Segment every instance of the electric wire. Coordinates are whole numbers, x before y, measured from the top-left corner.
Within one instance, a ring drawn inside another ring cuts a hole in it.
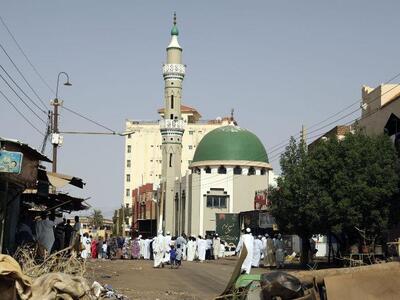
[[[46,81],[36,68],[28,57],[25,52],[20,45],[11,31],[7,25],[4,20],[0,14],[0,20],[15,43],[20,51],[28,62],[36,74],[40,79],[45,86],[54,94],[55,94],[55,92]]]
[[[14,80],[10,75],[1,64],[0,67],[7,76],[14,84],[25,96],[25,97],[29,99],[32,104],[42,112],[45,114],[47,114],[45,110],[44,110],[39,106],[38,106],[36,102],[27,95],[24,91]]]
[[[46,121],[42,118],[29,106],[27,102],[23,100],[20,96],[15,90],[8,82],[3,76],[3,75],[0,74],[0,76],[2,79],[7,85],[14,93],[23,103],[37,118],[45,124],[46,124]]]
[[[37,131],[40,135],[45,136],[31,121],[27,118],[25,116],[9,99],[0,89],[0,93],[3,97],[17,112],[29,125]]]
[[[77,112],[63,105],[62,107],[66,110],[73,114],[74,114],[92,123],[109,131],[114,134],[118,134],[117,133],[115,130],[111,129],[108,127],[83,115],[83,114]]]
[[[41,103],[46,110],[47,110],[47,107],[43,100],[40,97],[36,92],[28,81],[15,63],[11,57],[5,49],[1,43],[0,42],[0,47],[6,55],[15,68],[23,79],[24,79],[25,82],[29,87]]]

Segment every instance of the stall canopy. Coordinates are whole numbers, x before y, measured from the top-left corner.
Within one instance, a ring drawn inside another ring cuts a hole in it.
[[[68,184],[70,184],[74,186],[82,189],[85,184],[81,178],[76,177],[63,174],[50,172],[47,172],[47,176],[49,183],[53,186],[57,188],[62,188]]]

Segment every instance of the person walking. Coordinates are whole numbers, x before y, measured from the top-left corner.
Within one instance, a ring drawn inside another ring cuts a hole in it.
[[[197,241],[197,247],[198,257],[200,262],[204,262],[206,258],[206,254],[207,242],[205,239],[203,239],[201,235],[199,235]]]
[[[196,253],[196,242],[194,237],[192,236],[188,238],[190,239],[189,240],[187,244],[187,261],[194,261]]]
[[[52,218],[52,220],[49,219],[46,212],[45,212],[41,214],[41,219],[37,221],[35,225],[36,229],[36,238],[40,246],[41,245],[47,252],[47,254],[50,254],[52,248],[55,240],[54,231],[55,222],[54,224],[54,218]]]
[[[274,245],[276,250],[275,254],[277,267],[278,269],[280,268],[284,268],[284,261],[285,255],[283,245],[283,240],[281,234],[278,234],[278,235],[275,241],[275,245]]]
[[[275,249],[273,241],[271,237],[267,234],[265,235],[266,239],[264,251],[264,264],[263,262],[264,267],[276,267],[275,253]]]
[[[166,251],[165,240],[164,235],[163,237],[162,231],[159,231],[157,237],[154,238],[153,245],[153,249],[154,263],[153,267],[156,268],[164,267],[163,261],[165,252]]]
[[[261,254],[263,251],[263,245],[261,239],[261,235],[258,235],[260,236],[254,238],[253,251],[252,263],[252,267],[254,267],[258,268],[260,264]]]
[[[65,224],[64,229],[65,236],[64,245],[65,247],[69,247],[71,244],[71,240],[73,229],[73,228],[70,224],[70,220],[68,219]]]
[[[64,218],[61,222],[56,225],[55,230],[55,238],[54,249],[57,251],[64,249],[65,237],[65,230],[64,230],[66,223],[66,219]]]
[[[247,252],[247,253],[246,257],[241,267],[241,272],[243,273],[250,274],[252,263],[254,239],[251,233],[251,229],[250,228],[246,228],[245,234],[243,234],[239,242],[236,252],[240,251],[240,255],[242,252],[245,245]]]
[[[219,256],[221,244],[220,239],[217,233],[214,235],[213,242],[213,251],[214,259],[217,260]]]

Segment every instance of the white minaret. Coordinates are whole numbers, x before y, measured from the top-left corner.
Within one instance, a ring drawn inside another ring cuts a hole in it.
[[[177,214],[174,204],[176,194],[174,190],[175,182],[181,175],[182,138],[184,131],[185,122],[181,118],[181,109],[182,83],[185,73],[185,65],[182,64],[182,49],[178,42],[178,36],[179,32],[176,23],[176,13],[174,17],[173,27],[171,31],[171,40],[167,48],[167,60],[163,67],[163,77],[165,82],[164,99],[164,120],[160,120],[160,130],[162,137],[162,174],[161,181],[162,197],[159,220],[159,229],[164,229],[165,231],[175,232],[175,218]]]

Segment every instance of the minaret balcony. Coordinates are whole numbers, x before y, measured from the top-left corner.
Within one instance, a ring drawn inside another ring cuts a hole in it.
[[[171,129],[184,130],[186,123],[184,120],[176,120],[168,119],[164,119],[159,121],[160,129]]]
[[[185,75],[185,65],[181,64],[164,64],[163,67],[163,73],[164,79],[179,79],[183,80],[183,79]]]

